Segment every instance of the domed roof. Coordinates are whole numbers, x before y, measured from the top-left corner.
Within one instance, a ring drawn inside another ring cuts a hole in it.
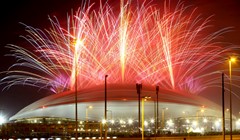
[[[205,115],[216,115],[220,116],[220,106],[206,99],[196,95],[180,93],[172,90],[166,90],[160,88],[158,95],[159,106],[159,110],[166,108],[168,108],[167,114],[172,117],[176,117],[183,116],[183,112],[187,112],[188,114],[194,116],[200,110],[204,107]],[[52,95],[41,99],[27,106],[21,110],[16,114],[9,119],[14,120],[23,118],[38,117],[56,117],[71,118],[75,118],[75,91],[67,91],[62,93]],[[138,96],[135,85],[115,85],[107,85],[107,104],[108,116],[116,118],[121,118],[125,117],[136,118],[138,117]],[[89,112],[87,117],[91,120],[100,120],[104,118],[104,110],[105,92],[104,85],[99,85],[92,88],[77,91],[78,103],[78,114],[79,120],[84,120],[86,117],[87,108]],[[153,86],[143,86],[141,93],[141,98],[148,96],[152,98],[145,102],[145,113],[146,117],[154,118],[154,106],[157,100],[156,91]],[[87,106],[91,106],[94,107],[90,110]]]

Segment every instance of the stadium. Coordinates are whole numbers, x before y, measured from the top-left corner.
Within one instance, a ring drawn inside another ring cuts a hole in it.
[[[34,48],[29,50],[23,47],[15,45],[8,45],[17,61],[8,71],[3,83],[9,88],[14,85],[27,85],[50,91],[55,94],[41,99],[27,106],[10,118],[10,123],[5,124],[1,130],[1,134],[20,137],[24,132],[24,136],[39,137],[49,137],[50,135],[73,136],[77,132],[82,136],[100,136],[103,131],[108,131],[109,135],[123,136],[121,135],[135,136],[139,134],[140,130],[148,135],[161,134],[185,134],[194,133],[201,134],[211,132],[222,132],[222,124],[226,124],[226,130],[231,129],[229,118],[222,119],[222,114],[229,114],[229,112],[222,113],[222,106],[198,95],[212,88],[220,88],[221,78],[220,73],[229,71],[222,66],[231,48],[224,47],[219,43],[218,38],[227,31],[220,30],[206,35],[210,18],[202,19],[197,14],[195,8],[185,7],[183,3],[178,3],[173,12],[171,6],[165,3],[162,11],[156,4],[156,8],[150,3],[137,4],[121,1],[120,5],[119,14],[114,8],[107,4],[100,5],[99,11],[92,9],[85,3],[81,10],[68,16],[66,26],[62,26],[56,18],[50,18],[51,28],[44,30],[39,30],[27,25],[25,27],[27,34],[23,38]],[[240,129],[240,122],[232,125],[234,129]],[[136,83],[143,83],[142,88],[136,87]],[[109,76],[107,85],[105,73]],[[155,88],[159,84],[159,91]],[[238,86],[233,84],[233,88]],[[105,86],[104,81],[105,74]]]
[[[162,132],[181,133],[193,132],[202,133],[213,131],[221,131],[221,120],[222,115],[220,106],[206,99],[196,95],[176,93],[170,90],[159,89],[158,102],[158,116],[157,113],[156,100],[157,102],[156,90],[154,86],[143,86],[141,92],[141,99],[147,96],[151,98],[144,102],[142,107],[143,100],[141,100],[141,114],[144,108],[144,117],[145,131],[149,131],[150,134],[153,133],[156,125],[156,120],[158,120],[158,130]],[[138,132],[138,95],[135,85],[113,85],[109,84],[106,91],[107,93],[107,120],[110,132],[113,131],[122,132],[131,126],[132,132],[133,134]],[[63,120],[71,120],[73,123],[75,119],[75,91],[69,91],[58,94],[55,94],[44,98],[37,101],[24,108],[9,119],[13,122],[26,122],[26,121],[34,123],[43,123],[42,118],[47,118],[50,122],[57,119],[56,124]],[[78,91],[78,121],[83,125],[79,125],[81,131],[85,132],[87,127],[91,133],[93,131],[99,132],[99,126],[104,118],[104,91],[105,93],[104,84],[93,88],[80,91]],[[87,123],[95,123],[95,126],[91,125],[94,129],[92,129],[86,126]],[[230,120],[226,120],[226,125],[228,126]]]
[[[179,117],[183,115],[183,112],[188,112],[189,115],[195,115],[197,111],[202,109],[206,109],[206,115],[214,114],[215,115],[221,117],[221,108],[216,104],[206,99],[196,95],[176,93],[169,90],[160,89],[159,96],[159,108],[168,108],[169,112],[173,118]],[[75,95],[74,91],[62,92],[64,93],[57,94],[41,99],[26,107],[10,118],[11,120],[29,117],[33,117],[48,116],[68,118],[74,118],[75,108]],[[138,96],[137,91],[135,85],[108,85],[107,94],[107,109],[112,111],[112,114],[117,118],[126,117],[133,118],[137,118],[138,110]],[[104,86],[99,86],[91,89],[86,89],[78,92],[78,105],[79,119],[83,121],[86,117],[85,109],[89,106],[93,106],[91,113],[87,114],[90,120],[101,120],[104,116]],[[141,98],[147,96],[152,97],[145,104],[145,112],[147,116],[154,118],[154,103],[156,100],[156,92],[153,87],[143,87],[141,94]]]

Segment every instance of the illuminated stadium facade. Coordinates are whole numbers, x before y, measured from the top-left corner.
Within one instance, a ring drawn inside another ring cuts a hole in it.
[[[221,107],[218,105],[206,99],[196,95],[184,94],[174,92],[160,89],[159,96],[159,125],[158,130],[163,131],[169,131],[173,133],[199,132],[201,133],[213,131],[222,131],[221,122]],[[137,133],[138,129],[138,97],[135,86],[123,85],[108,85],[107,92],[107,108],[108,122],[110,131],[114,131],[118,128],[123,128],[123,130],[132,126],[133,133]],[[75,105],[74,98],[75,96],[74,92],[64,92],[59,94],[55,94],[41,99],[26,107],[10,118],[11,121],[18,122],[28,119],[42,124],[42,118],[57,118],[60,120],[66,120],[66,119],[74,121],[75,113]],[[99,86],[94,88],[80,91],[78,93],[78,112],[79,122],[83,123],[83,126],[78,129],[85,131],[86,126],[86,122],[92,122],[100,124],[104,117],[104,86]],[[141,97],[148,96],[152,97],[144,103],[145,130],[154,133],[156,116],[156,92],[153,87],[143,87]],[[226,123],[226,129],[228,129],[228,117]],[[95,126],[96,130],[100,128]]]
[[[11,120],[28,117],[48,116],[70,118],[74,118],[74,103],[75,103],[74,99],[75,95],[74,92],[65,92],[53,95],[42,99],[26,107],[9,119]],[[220,111],[220,106],[208,100],[195,95],[176,93],[170,91],[164,90],[160,90],[159,97],[159,108],[169,108],[169,111],[171,111],[171,105],[174,110],[171,115],[174,117],[178,117],[182,115],[182,112],[187,112],[191,115],[195,115],[197,111],[203,107],[209,110],[208,114],[214,114],[220,117],[220,114],[216,112]],[[109,85],[107,91],[107,105],[108,110],[111,110],[113,115],[120,118],[123,117],[128,117],[137,118],[138,109],[138,105],[137,101],[138,99],[137,92],[134,84],[133,86],[125,85]],[[86,115],[85,111],[88,106],[93,106],[92,111],[88,113],[89,120],[101,120],[104,115],[104,86],[101,86],[90,89],[83,90],[78,92],[79,119],[83,119],[84,121]],[[154,102],[156,99],[156,92],[153,88],[149,87],[143,87],[141,97],[148,96],[152,98],[145,103],[145,111],[146,115],[153,118],[154,114]],[[179,109],[174,107],[179,106]]]

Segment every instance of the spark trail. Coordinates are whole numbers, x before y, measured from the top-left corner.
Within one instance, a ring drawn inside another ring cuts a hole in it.
[[[206,88],[212,86],[217,83],[214,79],[219,71],[219,65],[224,62],[225,57],[235,47],[222,47],[220,42],[217,41],[220,36],[229,30],[226,28],[212,33],[208,33],[210,18],[204,19],[197,13],[197,9],[187,6],[180,2],[174,8],[170,8],[170,2],[165,2],[163,9],[158,6],[146,1],[142,3],[134,4],[129,1],[125,3],[121,0],[119,12],[107,3],[101,4],[98,10],[92,9],[92,6],[79,8],[79,10],[67,17],[67,27],[62,26],[56,18],[50,18],[51,28],[44,31],[25,25],[28,35],[23,37],[33,48],[32,50],[12,44],[8,45],[16,59],[16,63],[11,66],[6,76],[1,81],[8,88],[14,85],[24,84],[49,89],[49,86],[53,92],[58,93],[67,90],[72,90],[75,84],[74,77],[77,74],[78,82],[77,84],[79,89],[89,88],[104,83],[104,75],[108,74],[108,84],[134,84],[139,81],[145,85],[159,85],[165,89],[175,90],[179,92],[198,94]]]

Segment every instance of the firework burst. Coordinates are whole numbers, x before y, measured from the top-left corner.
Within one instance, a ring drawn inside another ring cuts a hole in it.
[[[105,74],[109,75],[108,83],[113,84],[135,84],[137,81],[147,85],[159,85],[163,88],[170,89],[186,93],[199,93],[207,87],[218,81],[212,77],[219,73],[216,68],[220,64],[224,62],[224,56],[235,47],[225,48],[221,47],[220,43],[215,40],[229,29],[220,30],[216,32],[208,34],[207,30],[209,27],[210,18],[204,19],[196,13],[196,9],[192,9],[179,2],[172,11],[169,3],[165,2],[162,10],[156,5],[145,2],[140,4],[134,5],[130,2],[121,1],[119,13],[117,14],[110,5],[106,3],[100,6],[99,10],[92,9],[92,6],[79,8],[77,12],[67,18],[67,26],[63,28],[56,18],[49,18],[51,24],[51,28],[44,31],[25,25],[28,35],[23,37],[34,49],[29,51],[23,47],[12,45],[8,45],[17,59],[17,63],[11,66],[6,77],[1,82],[6,83],[8,88],[13,85],[24,84],[50,89],[54,92],[57,93],[67,90],[73,90],[76,75],[78,79],[78,89],[88,88],[96,85],[103,84]]]

